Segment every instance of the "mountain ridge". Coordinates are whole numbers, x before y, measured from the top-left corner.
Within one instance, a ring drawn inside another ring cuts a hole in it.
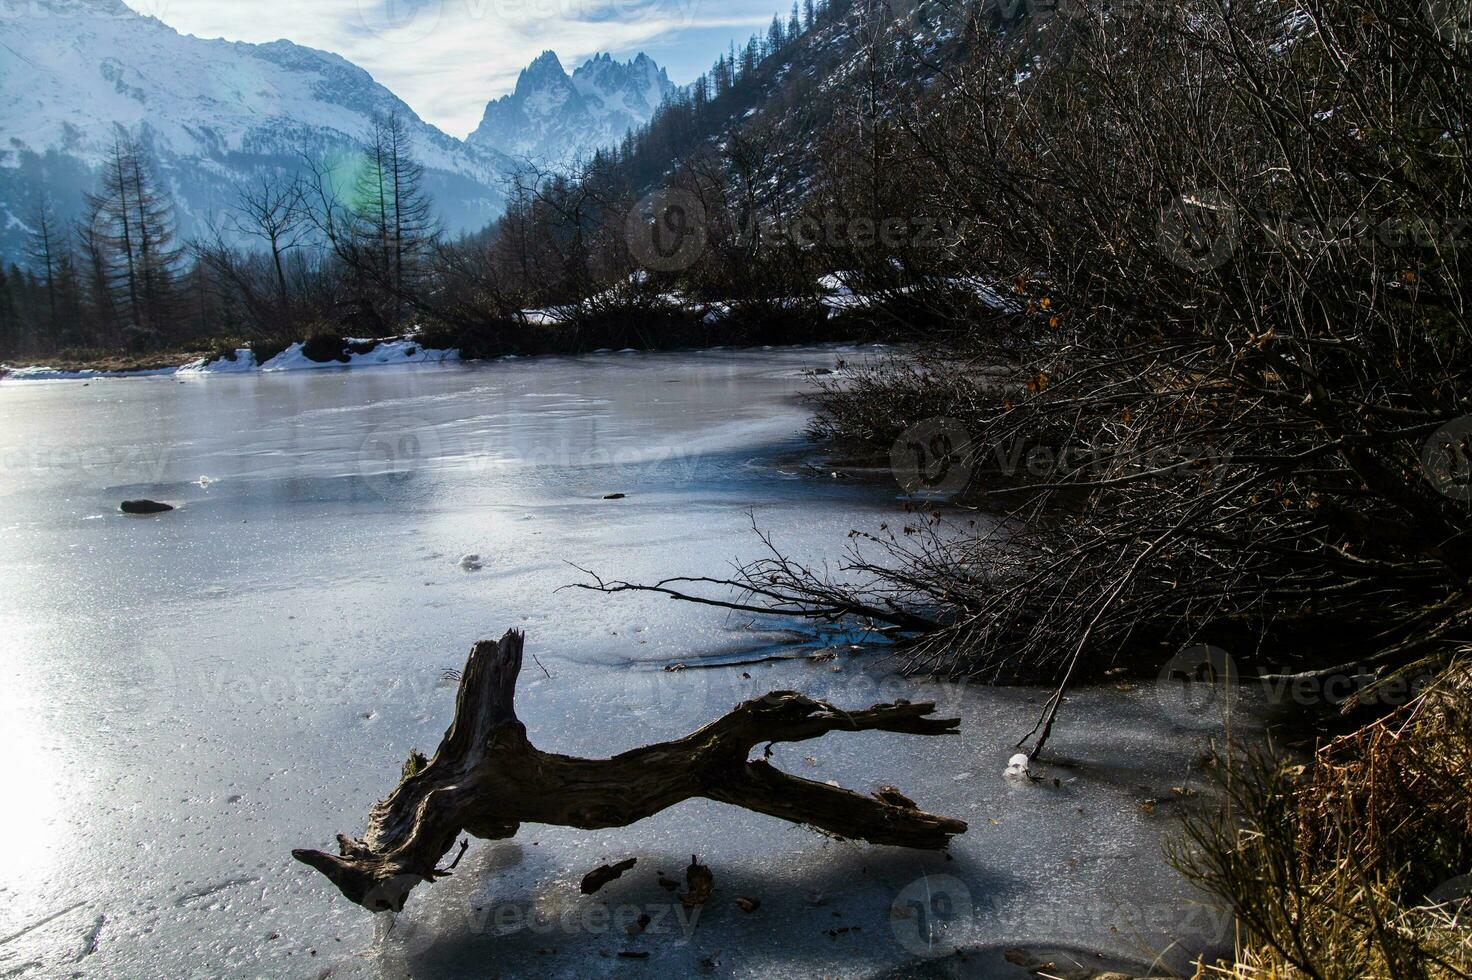
[[[22,254],[30,215],[47,199],[65,222],[80,217],[84,193],[95,189],[98,169],[122,131],[146,147],[177,208],[183,233],[206,230],[212,217],[235,202],[240,188],[262,173],[300,173],[305,157],[334,171],[350,169],[374,115],[398,114],[406,123],[425,172],[425,188],[451,233],[479,231],[504,211],[504,177],[519,164],[487,140],[456,139],[425,120],[362,67],[337,54],[282,39],[258,44],[185,34],[116,0],[32,0],[6,21],[5,45],[0,47],[0,255],[12,261]],[[646,55],[621,64],[604,55],[587,60],[574,86],[555,57],[543,55],[521,74],[545,72],[567,79],[579,110],[576,120],[548,121],[566,153],[588,150],[623,137],[610,129],[640,123],[628,110],[639,105],[630,78],[655,79],[661,93],[674,87]]]
[[[643,52],[623,63],[604,52],[593,56],[568,74],[557,54],[547,49],[523,69],[512,92],[488,103],[480,125],[467,138],[466,143],[542,164],[562,165],[578,154],[615,146],[629,131],[647,123],[661,104],[678,90],[665,71]]]

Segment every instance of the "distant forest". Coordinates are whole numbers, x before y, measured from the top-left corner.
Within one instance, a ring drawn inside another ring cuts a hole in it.
[[[875,183],[863,164],[874,131],[860,119],[848,135],[860,142],[828,157],[821,178],[803,175],[806,156],[769,125],[742,122],[758,106],[799,102],[817,76],[784,79],[809,39],[856,13],[853,0],[805,1],[743,46],[720,56],[711,69],[660,107],[649,123],[614,147],[554,166],[528,165],[510,177],[505,216],[478,234],[451,238],[440,227],[407,131],[397,117],[375,119],[354,166],[331,169],[305,156],[297,172],[263,171],[196,238],[182,240],[167,189],[136,135],[120,132],[79,221],[65,223],[46,199],[23,218],[30,231],[25,254],[0,263],[0,358],[36,357],[61,352],[124,351],[136,354],[252,345],[263,352],[314,335],[376,337],[419,330],[427,343],[459,347],[469,355],[612,342],[646,346],[715,339],[802,339],[823,333],[828,313],[816,305],[818,277],[840,266],[883,268],[893,256],[870,234],[863,257],[822,234],[815,245],[773,232],[792,227],[805,200],[846,198],[848,183]],[[882,117],[901,96],[896,60],[887,94],[875,89],[861,111],[871,122]],[[878,40],[895,22],[887,5],[857,11]],[[698,234],[698,254],[654,256],[666,238],[676,249]],[[645,192],[662,185],[685,189],[674,206]],[[716,304],[723,329],[708,315],[692,323],[692,304]]]

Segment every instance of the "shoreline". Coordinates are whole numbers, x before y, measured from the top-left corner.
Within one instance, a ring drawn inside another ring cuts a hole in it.
[[[111,357],[80,361],[64,360],[41,364],[0,364],[0,382],[121,380],[158,377],[269,374],[311,370],[438,365],[467,365],[533,358],[695,352],[769,350],[789,348],[854,345],[884,348],[890,345],[863,339],[800,340],[787,343],[726,344],[688,347],[610,348],[467,356],[458,349],[427,348],[406,337],[375,339],[346,338],[348,345],[373,345],[344,359],[316,360],[303,350],[307,342],[296,342],[260,364],[250,347],[234,350],[234,357],[201,355],[197,352],[180,353],[181,360],[170,359],[167,364],[159,364],[157,358],[138,359],[138,367],[101,367],[114,361]]]

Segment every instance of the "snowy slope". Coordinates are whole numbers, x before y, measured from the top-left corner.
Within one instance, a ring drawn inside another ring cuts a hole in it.
[[[177,196],[186,229],[233,200],[241,178],[261,168],[296,168],[302,154],[347,164],[373,113],[395,112],[409,123],[418,152],[427,169],[427,185],[451,228],[478,228],[501,211],[500,175],[509,163],[491,149],[469,146],[426,123],[368,73],[336,55],[281,41],[258,45],[183,36],[156,19],[139,15],[118,0],[29,0],[0,17],[0,251],[11,254],[38,185],[45,180],[61,208],[75,208],[120,126],[143,138]]]
[[[547,50],[521,73],[514,92],[488,104],[481,124],[467,139],[472,145],[492,149],[519,158],[530,158],[545,163],[564,163],[577,155],[616,145],[629,130],[647,121],[661,102],[676,89],[664,70],[644,53],[628,62],[614,61],[609,54],[598,54],[568,75],[555,53]]]

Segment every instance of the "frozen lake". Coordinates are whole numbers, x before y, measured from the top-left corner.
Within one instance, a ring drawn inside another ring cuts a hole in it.
[[[901,511],[898,489],[824,477],[791,462],[804,447],[803,371],[864,355],[845,347],[513,360],[481,365],[0,385],[0,737],[7,781],[0,822],[0,976],[326,976],[843,975],[1028,976],[1004,951],[1042,951],[1060,970],[1183,961],[1200,949],[1230,947],[1231,931],[1160,859],[1160,838],[1174,827],[1174,788],[1202,785],[1193,763],[1221,725],[1146,684],[1084,691],[1071,698],[1052,750],[1072,762],[1038,785],[1013,785],[1000,776],[1015,740],[1033,725],[1045,693],[904,682],[887,675],[877,657],[665,672],[664,665],[773,646],[790,638],[769,625],[656,598],[553,590],[580,577],[569,562],[635,581],[675,574],[723,574],[731,560],[756,554],[750,514],[799,558],[838,554],[849,528],[872,529]],[[959,739],[854,733],[776,748],[774,762],[790,772],[867,791],[892,782],[926,809],[970,822],[948,856],[838,842],[784,822],[713,803],[689,802],[628,829],[590,832],[527,826],[510,842],[475,842],[453,878],[419,888],[390,930],[289,855],[361,831],[369,805],[391,789],[410,747],[432,752],[451,716],[454,686],[441,675],[461,665],[471,642],[516,626],[529,635],[517,709],[538,748],[595,757],[688,732],[749,697],[784,688],[855,707],[900,697],[933,700],[964,721]],[[680,877],[693,852],[715,872],[716,894],[694,921],[655,875]],[[578,894],[584,872],[630,856],[638,866],[593,897]],[[122,517],[118,501],[143,495],[181,505],[159,518]],[[651,924],[632,938],[623,926],[644,913]],[[481,555],[481,571],[458,566],[469,553]]]

